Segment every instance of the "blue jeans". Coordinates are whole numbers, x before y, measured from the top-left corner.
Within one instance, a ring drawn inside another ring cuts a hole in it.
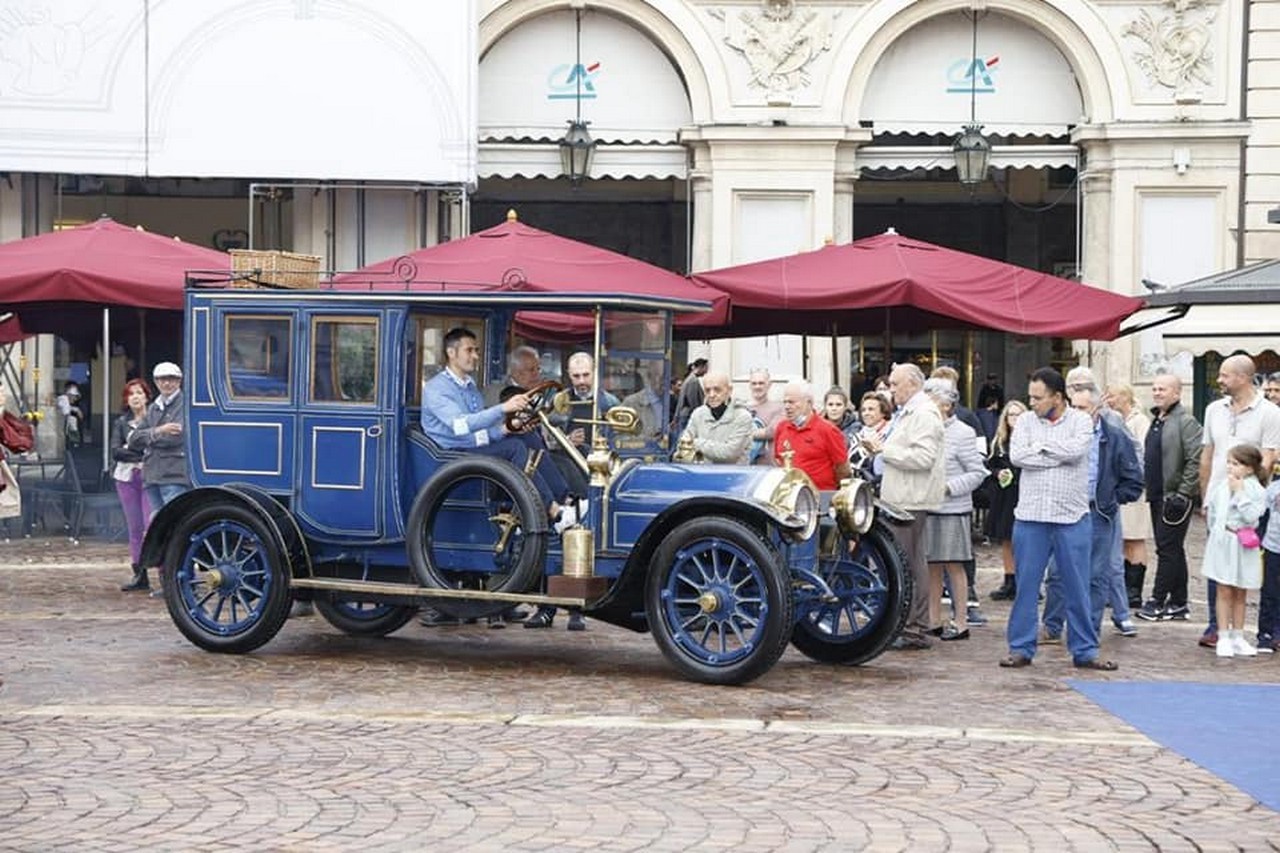
[[[1261,636],[1269,636],[1275,639],[1280,633],[1280,553],[1264,550],[1263,555],[1264,564],[1263,581],[1260,595],[1257,633]]]
[[[1110,518],[1092,509],[1090,514],[1093,525],[1091,549],[1090,595],[1092,620],[1096,630],[1100,632],[1104,608],[1110,602],[1113,622],[1118,626],[1122,623],[1131,619],[1123,571],[1123,547],[1122,532],[1118,512]]]
[[[1098,633],[1091,620],[1089,590],[1092,521],[1086,516],[1073,523],[1015,521],[1013,535],[1017,590],[1007,628],[1007,640],[1011,654],[1033,658],[1036,650],[1038,623],[1038,595],[1050,558],[1054,559],[1067,625],[1067,644],[1074,662],[1081,663],[1096,659],[1098,652]]]
[[[1111,518],[1091,510],[1089,518],[1091,530],[1089,588],[1091,621],[1096,633],[1100,633],[1104,609],[1109,600],[1112,608],[1112,621],[1118,626],[1131,619],[1123,575],[1123,538],[1117,515]],[[1046,579],[1046,592],[1043,622],[1046,632],[1055,635],[1061,634],[1065,615],[1062,587],[1051,559]]]
[[[472,452],[504,459],[523,471],[532,449],[546,449],[540,438],[531,434],[509,435],[488,444],[474,448]],[[533,484],[545,506],[564,499],[568,489],[549,453],[544,453],[531,478]]]
[[[163,484],[159,485],[149,485],[145,486],[146,499],[150,508],[150,517],[148,521],[156,515],[162,507],[190,489],[190,485],[180,484]]]

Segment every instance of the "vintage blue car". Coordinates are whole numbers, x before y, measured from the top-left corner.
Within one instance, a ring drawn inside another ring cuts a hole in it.
[[[653,634],[666,659],[691,680],[723,684],[744,683],[765,673],[791,643],[814,660],[851,664],[876,657],[899,632],[911,597],[902,554],[886,523],[894,516],[860,480],[821,496],[806,475],[793,468],[672,463],[667,406],[673,313],[703,309],[702,303],[660,298],[382,289],[249,289],[206,279],[188,282],[185,307],[187,447],[194,488],[166,506],[149,526],[143,565],[161,565],[168,612],[185,637],[208,651],[243,653],[265,644],[283,627],[294,600],[311,600],[329,623],[352,635],[383,636],[406,625],[423,606],[464,619],[499,614],[518,602],[576,608],[598,620]],[[610,390],[624,405],[576,415],[596,422],[594,442],[585,455],[570,443],[551,415],[567,403],[554,380],[537,387],[527,418],[536,419],[551,451],[582,473],[589,507],[581,524],[555,534],[527,473],[504,461],[437,445],[420,427],[422,385],[442,367],[442,336],[461,325],[476,333],[485,357],[477,381],[502,376],[513,329],[595,353],[596,387]]]

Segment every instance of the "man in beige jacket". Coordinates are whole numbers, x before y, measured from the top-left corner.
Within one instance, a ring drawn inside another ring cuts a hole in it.
[[[913,583],[913,594],[907,622],[902,634],[893,645],[896,650],[928,649],[928,580],[927,545],[924,535],[926,513],[939,507],[945,497],[946,489],[943,418],[936,406],[923,392],[925,377],[919,368],[911,364],[898,364],[891,370],[889,382],[896,409],[888,434],[882,439],[869,439],[863,443],[869,452],[881,454],[885,468],[880,492],[883,500],[914,515],[911,523],[894,527],[894,534],[905,550]]]

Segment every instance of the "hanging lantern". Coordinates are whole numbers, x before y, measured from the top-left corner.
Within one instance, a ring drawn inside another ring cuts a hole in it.
[[[579,183],[589,175],[596,143],[587,130],[588,122],[577,120],[568,121],[569,128],[565,135],[559,142],[562,172],[574,184]]]
[[[958,178],[961,184],[971,187],[984,181],[987,175],[991,150],[991,145],[981,132],[981,125],[969,124],[964,126],[963,131],[956,139],[952,146]]]

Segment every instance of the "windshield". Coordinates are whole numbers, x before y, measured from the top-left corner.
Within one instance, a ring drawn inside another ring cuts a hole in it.
[[[602,364],[602,379],[604,388],[620,400],[621,404],[636,409],[641,428],[637,435],[620,435],[615,437],[615,450],[666,452],[670,443],[670,326],[668,313],[606,312],[604,320],[604,351],[607,355]]]

